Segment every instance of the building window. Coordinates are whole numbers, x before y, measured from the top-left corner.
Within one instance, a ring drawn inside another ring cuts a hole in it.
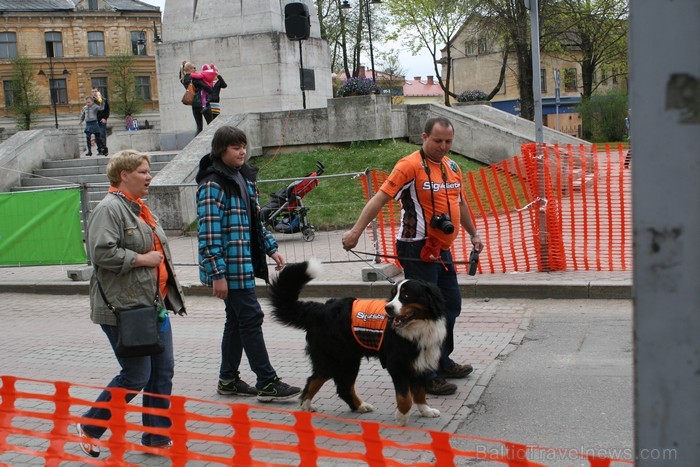
[[[16,32],[0,32],[0,59],[11,59],[17,57]]]
[[[618,84],[618,77],[619,71],[617,68],[613,68],[612,73],[612,83],[614,84]]]
[[[143,31],[131,31],[131,42],[133,55],[144,56],[146,55],[146,33]]]
[[[477,44],[475,40],[470,40],[465,43],[465,51],[467,56],[472,56],[477,54]]]
[[[66,79],[50,79],[50,90],[53,103],[54,102],[57,104],[68,104],[67,92]]]
[[[573,92],[577,91],[577,73],[575,68],[569,68],[564,70],[564,90],[567,92]]]
[[[144,101],[151,101],[150,77],[146,76],[136,76],[135,78],[136,90],[136,94],[140,96]]]
[[[91,80],[91,88],[97,89],[105,99],[108,99],[107,88],[107,77],[92,77]]]
[[[9,108],[13,105],[14,99],[14,94],[13,90],[12,81],[6,79],[3,83],[4,98],[5,104],[5,108]]]
[[[607,71],[605,68],[601,68],[601,80],[600,78],[601,83],[605,83],[606,82],[608,78],[607,75]]]
[[[546,93],[547,91],[547,78],[546,69],[541,69],[540,84],[541,88],[541,92]]]
[[[487,37],[483,37],[479,39],[479,54],[485,54],[490,53],[492,49],[492,45],[490,39],[486,38]]]
[[[105,51],[104,36],[103,32],[97,31],[89,31],[88,34],[88,54],[91,56],[105,56]]]
[[[47,57],[63,57],[62,38],[62,32],[45,32],[45,44]]]
[[[94,11],[98,10],[98,4],[97,0],[88,0],[88,10],[90,10]]]

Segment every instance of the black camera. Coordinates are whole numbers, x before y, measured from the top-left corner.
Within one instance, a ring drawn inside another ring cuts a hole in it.
[[[439,214],[433,216],[430,222],[430,227],[439,229],[446,234],[452,234],[455,229],[454,225],[451,221],[449,214]]]
[[[468,274],[472,276],[476,274],[478,268],[479,258],[479,252],[475,247],[471,252],[469,258],[469,269]]]

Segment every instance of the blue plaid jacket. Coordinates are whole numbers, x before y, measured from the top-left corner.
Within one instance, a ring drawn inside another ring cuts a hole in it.
[[[247,169],[242,169],[252,206],[253,219],[249,219],[245,204],[239,193],[238,185],[223,174],[214,172],[214,168],[209,168],[201,178],[197,192],[198,240],[200,280],[204,285],[211,286],[214,279],[227,278],[229,289],[244,289],[255,288],[255,276],[268,280],[266,259],[265,255],[271,255],[279,249],[273,236],[264,226],[258,214],[259,208],[259,201],[254,177],[255,173],[250,166],[243,166]]]

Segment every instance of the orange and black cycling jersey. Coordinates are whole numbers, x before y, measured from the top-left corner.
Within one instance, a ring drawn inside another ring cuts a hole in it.
[[[401,203],[402,211],[401,226],[397,236],[398,241],[419,241],[429,237],[434,238],[442,243],[443,250],[449,248],[459,232],[460,220],[459,204],[463,198],[461,169],[455,162],[445,156],[440,163],[422,158],[419,150],[398,161],[392,172],[379,189]],[[449,214],[455,229],[452,234],[446,234],[441,230],[430,226],[430,220],[436,214]],[[424,161],[428,164],[430,174],[424,167]]]

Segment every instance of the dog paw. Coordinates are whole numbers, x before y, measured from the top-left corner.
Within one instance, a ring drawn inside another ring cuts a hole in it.
[[[417,407],[422,417],[435,418],[440,416],[440,411],[436,409],[432,408],[427,405],[423,404],[417,404]]]
[[[301,411],[313,412],[317,412],[318,411],[317,407],[313,406],[311,402],[311,400],[304,400],[300,403],[300,407]]]
[[[367,413],[372,412],[374,411],[374,407],[366,402],[362,402],[358,408],[357,407],[356,412],[361,413]]]
[[[409,413],[404,414],[402,413],[397,409],[395,412],[395,419],[396,423],[400,426],[406,426],[407,423],[409,419]]]

